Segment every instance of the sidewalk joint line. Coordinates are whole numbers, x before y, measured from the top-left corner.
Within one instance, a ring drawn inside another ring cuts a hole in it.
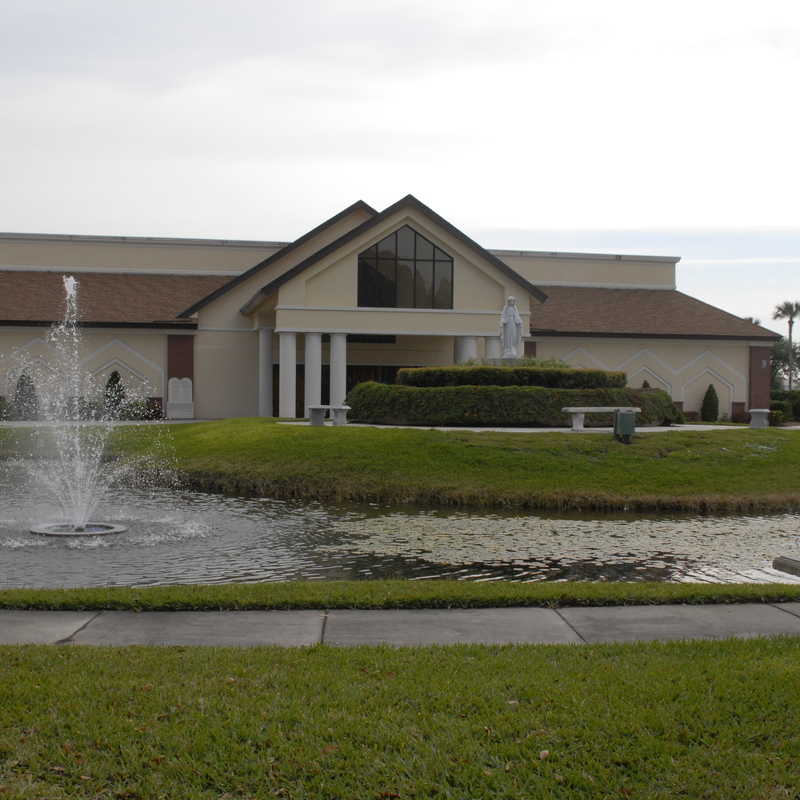
[[[796,620],[800,621],[800,614],[795,613],[785,608],[782,608],[781,605],[776,604],[772,603],[768,603],[769,606],[776,609],[788,614]]]
[[[326,608],[323,612],[322,624],[321,628],[319,644],[324,644],[325,640],[326,626],[327,628],[328,611]]]
[[[558,608],[552,609],[557,615],[578,637],[582,643],[587,643],[587,641],[577,629],[563,616]]]
[[[103,614],[103,610],[100,610],[82,625],[68,636],[55,642],[55,645],[70,644],[74,637],[82,631]]]

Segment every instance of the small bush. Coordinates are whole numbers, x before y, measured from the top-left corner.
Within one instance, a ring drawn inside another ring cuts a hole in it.
[[[788,400],[772,400],[769,407],[771,411],[781,413],[784,421],[788,421],[794,418],[792,402]]]
[[[770,426],[780,426],[784,424],[785,420],[784,415],[782,411],[770,411],[769,416],[769,422]]]
[[[39,416],[39,401],[33,381],[27,372],[22,372],[19,377],[16,384],[13,405],[13,418],[20,420],[36,420]]]
[[[705,422],[717,422],[719,415],[719,402],[717,394],[713,384],[709,384],[703,399],[700,414],[701,420]]]
[[[120,373],[115,369],[109,377],[104,389],[103,404],[106,416],[114,417],[117,416],[126,399],[126,391],[124,386],[121,381]]]
[[[788,401],[791,405],[791,417],[796,420],[800,420],[800,390],[794,390],[790,392],[786,390],[781,390],[777,391],[773,391],[771,397],[772,400],[781,401]]]
[[[116,416],[120,420],[130,421],[149,420],[158,419],[162,417],[162,411],[160,403],[156,400],[152,399],[143,400],[129,401],[120,407]]]
[[[571,406],[637,406],[643,410],[636,418],[639,424],[669,424],[682,421],[682,416],[666,392],[656,389],[644,390],[617,388],[593,389],[561,389],[527,386],[465,386],[421,387],[383,384],[368,382],[356,385],[348,395],[347,402],[351,409],[350,416],[355,421],[379,424],[560,427],[569,426],[569,416],[560,409]],[[588,414],[585,424],[608,426],[612,424],[612,414]]]
[[[533,386],[568,389],[623,388],[626,383],[626,373],[609,371],[545,367],[463,366],[407,368],[398,371],[396,382],[401,385],[423,387],[464,386]]]
[[[10,419],[12,410],[10,405],[4,397],[0,396],[0,420],[5,420]]]

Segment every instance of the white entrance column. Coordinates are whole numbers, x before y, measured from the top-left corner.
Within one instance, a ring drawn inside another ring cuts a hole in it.
[[[296,333],[279,332],[279,413],[280,417],[296,418]]]
[[[499,336],[492,336],[490,337],[485,337],[485,355],[487,359],[500,359],[502,354],[501,345],[501,340]]]
[[[470,360],[477,358],[477,336],[456,336],[454,344],[454,360],[456,364],[462,364]]]
[[[260,327],[258,331],[258,416],[263,417],[273,417],[273,328]]]
[[[347,334],[336,333],[330,335],[330,405],[342,405],[345,399],[346,391],[347,347]]]
[[[304,383],[304,416],[309,417],[309,405],[321,405],[322,354],[321,345],[322,333],[305,333]]]

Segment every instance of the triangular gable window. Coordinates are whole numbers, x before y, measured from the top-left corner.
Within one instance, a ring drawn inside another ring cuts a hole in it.
[[[453,258],[408,226],[404,226],[360,254],[358,258],[358,307],[401,308],[424,308],[453,309]]]

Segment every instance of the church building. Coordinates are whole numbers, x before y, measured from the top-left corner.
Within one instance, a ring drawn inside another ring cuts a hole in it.
[[[341,403],[350,387],[364,380],[392,381],[399,367],[449,364],[501,356],[499,314],[511,296],[523,321],[523,354],[581,367],[625,371],[629,386],[663,388],[686,411],[698,411],[709,383],[716,387],[722,415],[742,419],[748,408],[769,406],[770,352],[779,335],[680,292],[676,286],[676,257],[662,257],[486,249],[410,194],[380,212],[360,200],[292,242],[0,233],[0,396],[13,396],[13,365],[21,354],[33,356],[44,347],[45,328],[63,316],[63,274],[78,278],[85,365],[103,382],[113,372],[161,405],[166,416],[205,419],[247,416],[305,417],[307,406],[322,402]]]

